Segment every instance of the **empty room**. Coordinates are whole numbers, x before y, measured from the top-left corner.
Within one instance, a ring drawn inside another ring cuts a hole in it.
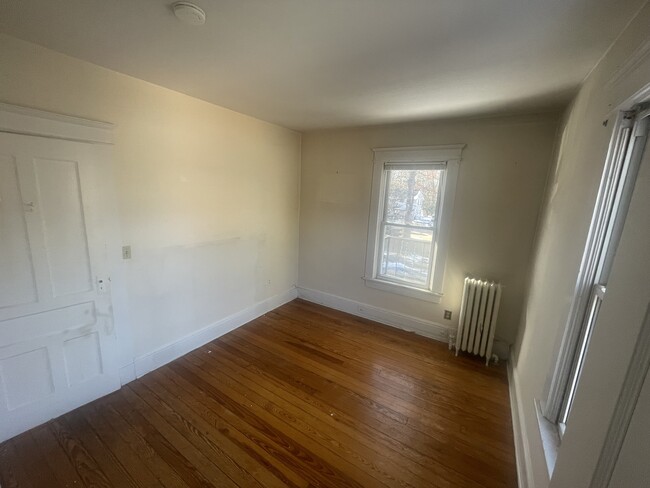
[[[641,0],[0,0],[0,488],[114,487],[119,488],[337,488],[650,488],[650,143],[650,1]]]

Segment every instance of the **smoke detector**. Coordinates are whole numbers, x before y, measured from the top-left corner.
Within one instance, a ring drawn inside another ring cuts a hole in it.
[[[180,1],[173,4],[172,8],[175,15],[181,22],[191,25],[204,25],[206,18],[206,13],[199,7],[192,3],[184,1]]]

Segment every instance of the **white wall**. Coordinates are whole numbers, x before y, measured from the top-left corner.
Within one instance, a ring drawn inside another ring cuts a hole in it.
[[[128,303],[126,321],[119,330],[133,337],[134,351],[123,351],[122,364],[175,341],[218,320],[293,288],[297,275],[300,152],[300,134],[10,37],[0,36],[0,101],[116,124],[114,155],[117,197],[124,244],[132,245],[132,260],[123,262]]]
[[[513,343],[518,324],[538,212],[540,208],[557,126],[556,114],[543,115],[442,121],[438,123],[401,125],[309,132],[303,136],[302,161],[299,286],[335,295],[380,308],[449,326],[457,324],[464,277],[468,274],[500,281],[505,287],[496,337]],[[372,148],[445,144],[466,143],[458,181],[442,302],[435,304],[367,287],[362,279],[365,264],[373,155]],[[442,318],[445,308],[453,311],[453,321]]]
[[[520,404],[520,413],[528,466],[528,482],[531,487],[545,487],[549,483],[535,414],[534,399],[544,398],[550,372],[556,360],[559,343],[566,324],[600,178],[618,108],[625,108],[627,100],[650,81],[650,41],[647,36],[650,23],[650,6],[646,5],[587,79],[566,115],[563,126],[563,141],[555,168],[551,175],[545,210],[536,247],[529,295],[522,316],[522,325],[514,352],[514,377]],[[638,311],[646,306],[649,295],[647,281],[640,280],[633,274],[647,264],[647,254],[632,254],[632,266],[617,256],[606,299],[592,344],[589,362],[586,366],[565,439],[559,453],[553,486],[577,488],[585,486],[593,470],[612,408],[629,359],[624,353],[640,327]],[[644,238],[639,229],[628,229],[641,224],[641,220],[626,226],[626,232],[637,233],[634,237],[628,236],[630,254]],[[624,253],[622,241],[618,254]],[[602,126],[605,119],[610,120],[606,127]]]

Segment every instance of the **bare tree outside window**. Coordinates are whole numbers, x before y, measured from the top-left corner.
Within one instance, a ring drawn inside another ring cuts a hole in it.
[[[437,231],[437,215],[440,201],[439,188],[444,169],[393,169],[388,171],[386,181],[385,202],[381,237],[382,245],[379,275],[385,278],[399,280],[418,286],[426,286],[430,281],[430,276],[433,271],[431,266],[435,250],[433,245]]]

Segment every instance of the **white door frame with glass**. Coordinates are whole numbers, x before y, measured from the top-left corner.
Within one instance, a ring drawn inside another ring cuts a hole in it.
[[[433,302],[439,302],[442,296],[444,274],[456,185],[463,145],[447,145],[374,149],[373,178],[365,278],[368,286]]]

